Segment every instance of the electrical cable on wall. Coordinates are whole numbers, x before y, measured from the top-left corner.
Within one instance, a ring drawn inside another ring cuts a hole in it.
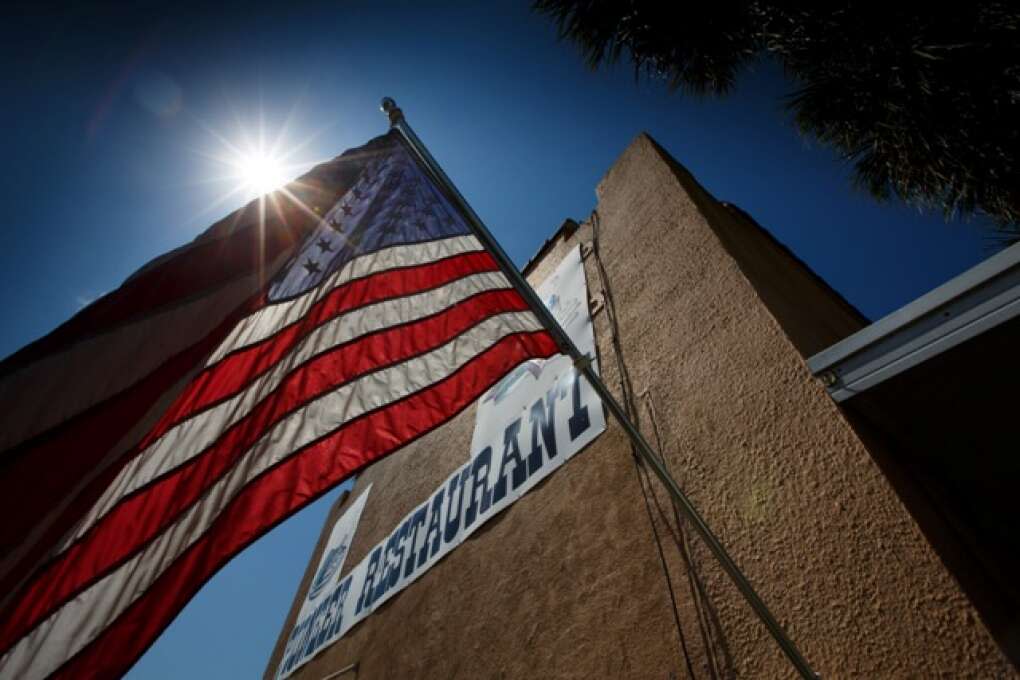
[[[706,652],[709,673],[714,680],[731,674],[732,660],[725,639],[721,634],[716,637],[711,634],[711,630],[722,630],[692,559],[687,538],[676,502],[672,504],[676,529],[662,508],[654,488],[649,471],[632,446],[632,456],[667,586],[682,651],[689,676],[695,676],[666,559],[652,509],[653,503],[662,521],[666,524],[686,568],[688,583],[695,610],[700,636]],[[640,423],[629,370],[624,359],[614,298],[600,250],[598,211],[593,211],[590,220],[592,228],[592,250],[602,290],[613,349],[619,373],[623,404],[633,422]],[[651,396],[646,389],[643,393],[654,431],[658,458],[668,466],[662,453],[662,444]],[[726,662],[726,671],[724,672],[716,655],[717,648],[721,649]]]
[[[593,211],[592,216],[593,240],[593,251],[603,293],[614,353],[619,372],[623,403],[629,417],[638,425],[639,421],[633,401],[629,374],[622,355],[612,294],[608,286],[601,259],[598,245],[597,212]],[[638,455],[631,443],[631,451],[649,520],[668,591],[677,632],[688,675],[692,680],[696,677],[687,644],[672,583],[661,540],[651,509],[651,505],[645,484],[641,477],[641,463]]]
[[[726,639],[721,633],[722,629],[691,554],[689,541],[679,509],[674,502],[672,505],[675,528],[662,508],[651,481],[650,473],[644,468],[644,474],[652,491],[652,497],[659,515],[669,529],[675,544],[685,564],[689,590],[694,604],[703,645],[707,651],[710,675],[715,678],[732,676],[732,657]],[[664,465],[668,468],[668,461],[661,454],[663,446],[653,399],[647,389],[638,395],[644,398],[656,443],[656,448]],[[716,655],[717,647],[725,658],[726,668],[724,672]],[[717,631],[719,635],[713,636],[712,631]]]

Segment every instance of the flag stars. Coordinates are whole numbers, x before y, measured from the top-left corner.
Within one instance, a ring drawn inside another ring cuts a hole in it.
[[[345,215],[351,215],[353,211],[352,207],[348,204],[347,203],[343,203],[340,207],[344,214]]]
[[[431,206],[435,206],[438,202],[436,198],[433,193],[424,188],[420,191],[420,195],[422,199],[423,204],[427,209]]]
[[[322,253],[335,251],[330,242],[325,238],[320,238],[316,244]]]
[[[437,219],[442,225],[447,226],[453,226],[453,219],[444,211],[438,211],[434,213]]]
[[[403,179],[403,171],[396,171],[388,176],[386,181],[384,184],[384,188],[389,189],[393,189],[400,185],[400,184]]]
[[[309,258],[308,257],[302,265],[308,272],[309,274],[313,276],[321,273],[321,268],[318,263]]]

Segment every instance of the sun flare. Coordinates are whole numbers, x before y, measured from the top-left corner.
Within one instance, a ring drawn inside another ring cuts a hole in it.
[[[310,168],[323,161],[321,157],[311,156],[313,146],[324,128],[306,133],[295,139],[292,133],[297,124],[296,104],[280,125],[268,125],[260,111],[254,124],[245,124],[244,120],[235,116],[235,124],[229,133],[196,118],[195,120],[208,137],[203,147],[194,149],[195,153],[208,161],[209,174],[199,183],[219,185],[222,189],[210,204],[201,211],[200,215],[223,209],[229,210],[253,201],[258,208],[260,224],[271,215],[282,216],[285,208],[294,208],[311,216],[317,216],[314,207],[305,205],[301,197],[305,188],[300,177]]]
[[[245,190],[260,196],[270,193],[282,187],[287,181],[284,164],[281,159],[263,151],[255,151],[255,152],[240,154],[236,162],[236,167],[238,171],[238,178]]]

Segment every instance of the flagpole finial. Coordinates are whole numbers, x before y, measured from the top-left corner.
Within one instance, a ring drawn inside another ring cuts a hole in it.
[[[388,115],[391,126],[395,126],[403,120],[403,114],[401,109],[397,105],[394,99],[390,97],[384,97],[381,101],[381,110]]]

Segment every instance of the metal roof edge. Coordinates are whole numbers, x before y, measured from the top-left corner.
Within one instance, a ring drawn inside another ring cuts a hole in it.
[[[1020,314],[1020,242],[987,259],[929,292],[852,335],[809,358],[807,364],[813,374],[824,377],[830,392],[839,402],[863,390]]]
[[[521,269],[521,272],[526,276],[530,274],[532,269],[560,238],[569,238],[581,224],[572,218],[566,218],[559,228],[549,237],[545,241],[533,255],[532,255]]]

